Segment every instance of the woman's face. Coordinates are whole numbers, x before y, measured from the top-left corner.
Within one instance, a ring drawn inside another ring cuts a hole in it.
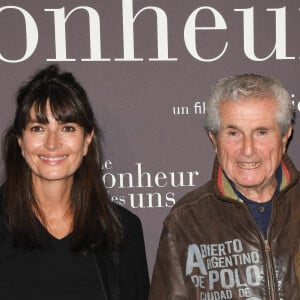
[[[81,164],[83,157],[87,154],[88,148],[94,134],[85,134],[83,128],[76,123],[61,123],[56,121],[52,113],[48,101],[46,109],[47,118],[49,122],[45,124],[39,123],[36,118],[34,108],[31,108],[30,115],[30,121],[23,132],[23,136],[18,138],[18,143],[21,148],[22,154],[32,172],[33,182],[40,181],[60,181],[58,180],[72,181],[74,174]]]

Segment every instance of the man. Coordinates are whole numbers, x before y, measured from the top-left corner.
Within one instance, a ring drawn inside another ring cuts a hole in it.
[[[221,79],[214,88],[207,104],[205,126],[217,154],[211,181],[187,195],[177,203],[165,220],[154,269],[149,300],[181,299],[213,300],[220,299],[277,300],[282,299],[291,300],[300,300],[300,188],[297,171],[285,152],[292,131],[293,111],[291,100],[287,92],[279,82],[271,78],[250,74]]]

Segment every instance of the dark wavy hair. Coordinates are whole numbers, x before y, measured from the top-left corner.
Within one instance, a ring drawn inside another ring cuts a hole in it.
[[[117,247],[122,239],[122,228],[114,207],[110,200],[102,179],[102,135],[96,123],[92,109],[85,91],[71,73],[67,72],[60,73],[57,65],[52,65],[37,73],[28,83],[20,88],[17,97],[17,105],[13,123],[7,130],[2,140],[3,144],[3,156],[5,163],[5,182],[3,186],[3,212],[8,228],[12,232],[16,246],[35,248],[40,245],[39,238],[38,221],[34,211],[36,211],[43,221],[43,214],[34,195],[31,171],[22,155],[18,142],[18,137],[22,137],[24,129],[30,120],[30,109],[34,108],[37,120],[42,123],[48,123],[46,112],[46,107],[48,100],[53,115],[58,122],[74,122],[83,127],[85,134],[95,131],[87,153],[75,174],[71,194],[71,205],[73,216],[73,226],[71,236],[71,250],[78,252],[85,252],[97,247],[104,249]]]

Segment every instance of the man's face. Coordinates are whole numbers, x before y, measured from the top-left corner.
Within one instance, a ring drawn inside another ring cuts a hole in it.
[[[274,99],[270,98],[257,99],[257,97],[245,100],[229,101],[221,103],[219,108],[221,123],[220,129],[216,137],[210,132],[210,137],[216,149],[219,162],[221,166],[227,175],[233,182],[239,191],[251,200],[261,202],[269,200],[274,192],[276,184],[275,172],[281,161],[286,148],[287,142],[292,130],[291,126],[286,134],[282,136],[275,117],[278,109],[278,104]]]

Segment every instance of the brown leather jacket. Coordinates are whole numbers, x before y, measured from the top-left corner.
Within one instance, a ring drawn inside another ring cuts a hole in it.
[[[215,162],[212,180],[205,185],[183,197],[175,206],[165,220],[153,273],[149,300],[181,300],[185,299],[194,300],[246,299],[251,300],[300,300],[300,294],[300,183],[298,179],[298,173],[290,159],[285,155],[282,164],[282,180],[279,193],[273,201],[271,218],[266,241],[244,203],[238,200],[217,162]]]

